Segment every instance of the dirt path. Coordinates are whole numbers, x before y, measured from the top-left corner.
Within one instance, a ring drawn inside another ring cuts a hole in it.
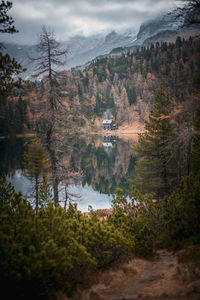
[[[164,251],[159,251],[157,257],[150,261],[139,259],[135,259],[126,264],[121,265],[119,269],[113,269],[107,272],[102,273],[98,280],[98,282],[92,285],[90,289],[85,291],[79,291],[73,298],[73,300],[134,300],[138,299],[143,300],[164,300],[168,299],[175,300],[200,300],[200,275],[199,270],[195,270],[195,266],[189,269],[186,265],[178,264],[176,256],[171,253]]]

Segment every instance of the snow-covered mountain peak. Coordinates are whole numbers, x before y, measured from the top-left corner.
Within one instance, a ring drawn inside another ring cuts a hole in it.
[[[136,28],[127,29],[123,32],[117,32],[113,29],[110,33],[104,34],[98,34],[90,36],[83,36],[77,35],[70,38],[64,42],[62,42],[62,47],[68,49],[67,69],[73,68],[78,66],[82,66],[86,64],[97,57],[104,55],[108,55],[111,53],[119,53],[126,48],[134,49],[136,47],[158,41],[169,40],[175,36],[180,28],[184,23],[184,18],[180,19],[176,19],[175,15],[171,14],[164,14],[166,15],[159,16],[153,20],[149,20],[141,25],[138,33],[136,33]],[[11,56],[16,58],[28,71],[24,74],[24,78],[31,78],[34,68],[34,64],[31,64],[28,59],[28,55],[32,57],[37,57],[37,50],[36,46],[21,46],[13,44],[6,44],[7,51]]]

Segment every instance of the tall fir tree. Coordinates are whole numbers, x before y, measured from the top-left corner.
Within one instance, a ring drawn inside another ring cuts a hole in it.
[[[174,137],[173,126],[170,121],[170,114],[172,110],[172,105],[163,85],[161,84],[159,89],[156,92],[154,100],[154,106],[149,117],[149,119],[145,124],[145,128],[146,132],[139,135],[139,139],[137,144],[134,148],[138,161],[136,165],[136,174],[135,183],[139,185],[144,192],[152,192],[156,198],[160,198],[170,193],[172,184],[175,179],[175,163],[173,147]]]
[[[49,183],[46,175],[44,174],[43,173],[43,178],[41,183],[39,187],[39,204],[41,207],[45,207],[47,204],[48,203],[52,201],[53,200],[52,196],[51,187],[51,183]]]
[[[42,194],[48,194],[47,190],[47,186],[48,184],[43,179],[43,184],[41,183],[42,179],[42,177],[46,177],[48,171],[49,165],[49,163],[47,155],[39,141],[36,139],[28,145],[28,149],[24,156],[24,159],[25,163],[24,163],[26,170],[25,168],[24,174],[26,175],[34,181],[35,204],[35,206],[36,214],[38,211],[40,205],[41,207],[40,198],[44,201],[44,195]],[[42,187],[41,194],[40,192],[40,188]]]

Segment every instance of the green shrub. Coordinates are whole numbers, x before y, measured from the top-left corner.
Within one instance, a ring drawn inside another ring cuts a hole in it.
[[[123,236],[121,232],[107,222],[103,222],[93,213],[89,219],[85,217],[77,210],[76,206],[71,205],[67,211],[60,207],[54,207],[53,203],[49,202],[46,207],[40,208],[37,215],[28,201],[19,194],[15,193],[14,189],[6,182],[4,177],[0,182],[0,253],[1,257],[0,262],[0,279],[5,288],[12,283],[12,289],[6,292],[9,297],[18,296],[22,299],[48,299],[59,291],[69,294],[74,290],[77,284],[83,282],[90,274],[96,270],[107,267],[114,262],[119,261],[123,256],[127,256],[130,251],[130,245],[128,240]]]

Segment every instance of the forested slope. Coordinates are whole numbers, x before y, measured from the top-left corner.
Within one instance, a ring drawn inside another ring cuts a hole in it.
[[[129,52],[102,58],[96,60],[88,67],[83,71],[75,71],[71,73],[63,73],[62,79],[57,82],[57,86],[60,98],[67,110],[61,113],[68,117],[68,127],[72,127],[74,130],[78,127],[84,127],[88,129],[92,127],[98,129],[101,124],[98,120],[104,117],[112,117],[119,126],[125,122],[131,123],[137,120],[143,123],[148,116],[153,104],[153,100],[155,93],[161,82],[164,84],[171,99],[178,108],[186,103],[194,97],[192,92],[195,88],[194,79],[199,70],[199,53],[200,39],[196,37],[185,40],[178,37],[175,43],[160,43],[152,44],[148,47],[142,47],[135,52],[131,53]],[[1,126],[1,133],[13,132],[11,119],[15,116],[16,122],[16,127],[15,132],[20,133],[24,130],[34,130],[38,119],[45,108],[45,89],[46,91],[45,79],[40,83],[32,84],[29,89],[22,92],[16,91],[15,99],[21,99],[16,102],[8,99],[2,102],[3,110],[7,117],[6,122],[2,121]]]

